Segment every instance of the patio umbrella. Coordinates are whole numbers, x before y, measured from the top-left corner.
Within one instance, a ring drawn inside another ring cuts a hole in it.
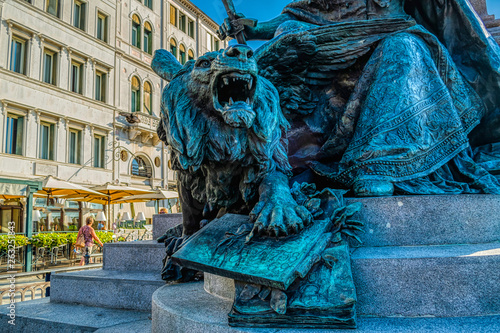
[[[114,202],[117,203],[126,203],[141,202],[156,201],[156,212],[158,212],[158,201],[170,199],[178,198],[179,196],[178,192],[171,191],[159,189],[156,189],[154,192],[146,194],[142,194],[130,196],[125,197]]]
[[[179,196],[178,192],[177,192],[158,189],[151,193],[134,195],[125,197],[121,199],[115,201],[115,203],[122,203],[141,202],[154,201],[152,200],[160,201],[162,200],[178,198]]]
[[[81,185],[59,179],[52,176],[48,176],[43,180],[42,189],[36,192],[37,195],[47,195],[47,202],[50,197],[67,198],[74,196],[76,197],[80,196],[95,196],[106,197],[102,193],[95,191]]]
[[[92,187],[92,190],[99,193],[102,196],[100,197],[92,195],[86,195],[72,198],[71,200],[88,202],[102,204],[107,205],[108,217],[108,221],[110,220],[109,217],[110,205],[113,204],[118,203],[117,200],[121,199],[127,196],[142,194],[146,194],[151,193],[151,190],[137,188],[126,186],[116,185],[108,183],[101,186]]]
[[[26,196],[18,195],[14,195],[0,194],[0,200],[2,199],[6,200],[11,199],[16,199],[25,197]]]

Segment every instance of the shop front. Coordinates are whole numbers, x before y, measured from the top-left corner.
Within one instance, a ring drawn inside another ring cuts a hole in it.
[[[42,188],[42,182],[34,180],[25,180],[4,178],[0,178],[0,223],[1,229],[0,236],[4,238],[12,237],[12,234],[9,235],[9,231],[14,232],[16,236],[23,236],[30,238],[33,233],[33,221],[32,217],[33,209],[33,194]],[[32,271],[32,247],[30,243],[21,248],[16,246],[15,262],[22,265],[22,269],[28,271]],[[6,242],[2,242],[1,254],[2,266],[8,262],[7,252],[8,248]]]

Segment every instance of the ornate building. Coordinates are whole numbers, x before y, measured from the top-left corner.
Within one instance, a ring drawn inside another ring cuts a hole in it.
[[[475,9],[483,21],[486,27],[494,38],[500,45],[500,19],[496,19],[494,15],[489,14],[487,9],[486,0],[470,0]]]
[[[207,51],[225,47],[225,43],[214,38],[218,25],[189,1],[177,0],[0,0],[0,177],[26,180],[50,175],[84,185],[102,185],[108,182],[146,188],[158,187],[174,189],[176,183],[174,174],[168,167],[168,151],[155,132],[159,119],[161,92],[166,83],[153,72],[150,66],[154,50],[161,48],[171,50],[181,62],[196,58]]]
[[[165,83],[150,68],[153,51],[159,48],[169,48],[182,63],[205,52],[226,45],[214,37],[218,25],[188,1],[132,0],[74,0],[70,1],[50,0],[0,0],[0,47],[2,54],[0,58],[0,141],[0,174],[7,177],[28,178],[50,175],[83,184],[94,185],[112,182],[165,187],[174,183],[174,177],[167,167],[168,153],[156,135],[156,127],[159,117],[161,91]]]

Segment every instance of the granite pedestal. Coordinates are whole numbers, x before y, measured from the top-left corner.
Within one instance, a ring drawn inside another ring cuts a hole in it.
[[[352,269],[358,297],[357,309],[360,332],[492,332],[500,329],[500,222],[500,196],[488,195],[462,195],[458,196],[420,196],[348,199],[349,203],[361,201],[364,207],[355,218],[365,223],[365,234],[361,235],[363,243],[352,248]],[[207,332],[264,332],[260,330],[228,327],[227,318],[234,294],[234,281],[206,273],[204,285],[198,284],[167,286],[158,289],[153,296],[153,332],[181,332],[193,330]],[[310,332],[306,330],[277,330],[275,332]]]

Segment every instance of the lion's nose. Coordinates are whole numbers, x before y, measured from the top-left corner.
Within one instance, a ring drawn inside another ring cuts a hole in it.
[[[225,55],[229,57],[236,57],[240,60],[244,61],[250,59],[253,55],[253,50],[249,47],[250,46],[239,44],[228,47],[225,51]]]

